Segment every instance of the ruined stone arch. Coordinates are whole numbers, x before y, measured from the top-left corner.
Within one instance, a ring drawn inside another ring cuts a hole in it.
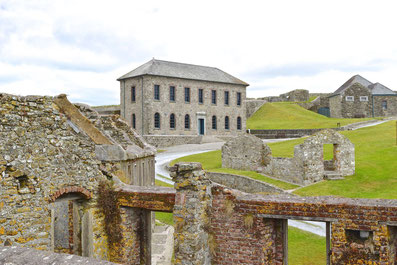
[[[51,202],[55,202],[55,200],[64,195],[71,193],[77,193],[81,195],[83,199],[87,199],[85,200],[91,199],[92,195],[90,191],[84,188],[76,186],[68,186],[60,189],[49,196],[49,201]]]

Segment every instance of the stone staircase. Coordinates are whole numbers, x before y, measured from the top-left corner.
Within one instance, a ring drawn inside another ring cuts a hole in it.
[[[332,171],[324,171],[324,179],[327,180],[340,180],[345,178],[338,172]]]
[[[174,232],[174,227],[166,225],[162,226],[158,226],[156,225],[153,233],[152,234],[152,245],[151,243],[152,251],[152,265],[171,265],[174,245],[174,240],[173,236]]]

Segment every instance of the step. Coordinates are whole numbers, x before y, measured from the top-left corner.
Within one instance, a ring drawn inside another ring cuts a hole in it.
[[[340,174],[340,173],[332,171],[325,171],[324,174],[324,179],[329,180],[341,180],[345,178]]]

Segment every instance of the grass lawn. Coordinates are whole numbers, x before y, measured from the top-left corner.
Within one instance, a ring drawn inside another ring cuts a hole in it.
[[[396,161],[397,157],[396,134],[396,121],[391,121],[382,124],[353,131],[340,132],[345,135],[355,144],[356,162],[356,171],[355,175],[347,177],[343,180],[333,181],[326,181],[296,190],[295,193],[304,196],[317,196],[330,195],[346,197],[363,198],[374,198],[397,199],[397,165]],[[289,141],[269,144],[273,152],[273,156],[293,156],[293,149],[294,145],[301,143],[303,139]]]
[[[370,119],[343,119],[329,118],[305,109],[296,104],[287,102],[278,102],[274,103],[266,103],[247,120],[247,128],[252,129],[302,129],[325,128],[330,128],[337,127],[337,123],[339,123],[343,126],[348,124],[368,120]]]
[[[397,149],[395,137],[396,133],[396,121],[391,121],[379,125],[360,129],[353,131],[344,131],[340,133],[345,135],[355,144],[356,160],[356,171],[355,175],[347,177],[343,180],[331,181],[325,181],[306,187],[298,189],[293,193],[304,196],[323,196],[328,195],[357,198],[374,198],[397,199]],[[291,189],[294,185],[283,182],[265,178],[261,179],[260,175],[254,172],[233,170],[229,169],[221,169],[221,151],[212,151],[210,152],[184,157],[173,161],[172,163],[183,161],[188,162],[201,162],[204,168],[209,171],[225,172],[249,176],[273,184],[284,189]],[[295,145],[302,143],[304,139],[300,138],[294,140],[268,144],[271,148],[274,157],[292,157]],[[332,157],[332,146],[326,144],[325,157],[328,158]]]
[[[303,231],[297,228],[293,227],[288,227],[288,263],[295,265],[317,265],[326,264],[326,240],[325,238],[309,232]]]
[[[183,157],[172,161],[171,166],[178,162],[200,162],[205,170],[213,172],[232,173],[230,174],[242,175],[271,184],[286,190],[297,188],[299,186],[292,184],[288,183],[278,180],[272,179],[255,172],[251,171],[246,171],[224,168],[222,168],[221,154],[221,150],[212,151]]]

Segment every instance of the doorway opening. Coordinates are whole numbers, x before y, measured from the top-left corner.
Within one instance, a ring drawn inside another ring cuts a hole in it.
[[[337,171],[337,144],[324,144],[323,147],[323,153],[324,167],[324,171]]]
[[[286,239],[288,243],[284,245],[288,248],[284,253],[288,257],[284,260],[288,262],[284,264],[321,264],[326,265],[330,264],[330,232],[331,226],[329,222],[306,221],[298,220],[288,220],[288,231]]]
[[[199,135],[204,135],[205,133],[205,120],[203,118],[199,118],[198,121],[198,131]]]
[[[61,196],[54,201],[51,206],[52,233],[52,244],[54,252],[59,253],[75,254],[80,256],[91,257],[93,253],[93,247],[92,236],[93,232],[92,225],[92,217],[90,211],[85,211],[84,206],[86,199],[78,193],[69,193]]]

